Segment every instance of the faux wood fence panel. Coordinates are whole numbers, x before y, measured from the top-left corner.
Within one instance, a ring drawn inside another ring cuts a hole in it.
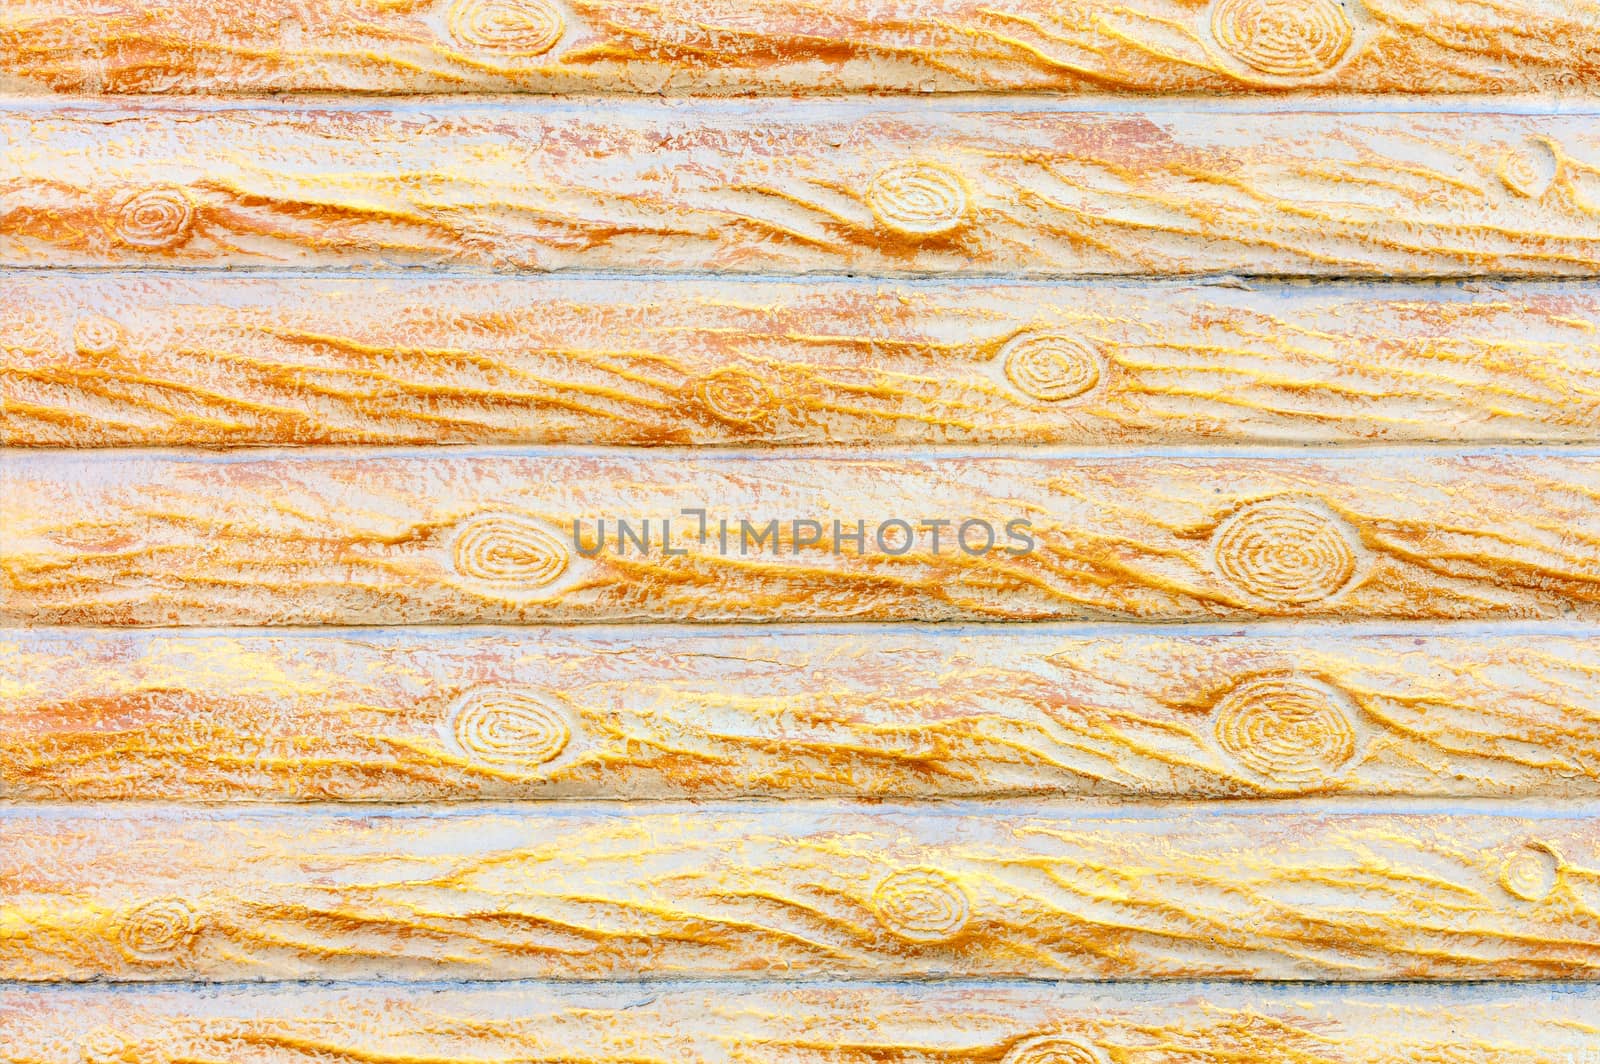
[[[0,11],[0,983],[0,1059],[29,1064],[525,1061],[894,1064],[1600,1061],[1600,6],[1593,0],[1084,0],[258,0],[7,0]]]

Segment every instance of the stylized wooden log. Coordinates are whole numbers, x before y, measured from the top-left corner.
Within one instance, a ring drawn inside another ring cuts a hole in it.
[[[274,0],[179,4],[148,0],[9,0],[0,12],[0,85],[30,92],[237,92],[346,90],[390,93],[499,91],[777,94],[898,91],[1217,92],[1592,94],[1600,86],[1599,9],[1591,0],[1520,0],[1488,6],[1437,0],[1162,0],[983,3],[979,0],[842,0],[824,5],[797,0],[675,0],[450,0],[397,3],[392,0]]]
[[[41,107],[30,103],[0,113],[0,231],[9,264],[32,266],[453,265],[515,270],[1095,274],[1296,274],[1321,276],[1594,275],[1600,272],[1600,127],[1591,114],[1234,112],[1172,108],[1080,110],[1064,102],[1013,107],[972,99],[945,101],[732,102],[537,102],[524,106],[436,101]]]
[[[627,978],[641,975],[894,978],[917,976],[1461,979],[1600,977],[1600,820],[1593,805],[1482,811],[1335,809],[1095,806],[1083,800],[1067,805],[877,807],[705,805],[358,812],[321,807],[260,810],[101,806],[85,811],[0,809],[7,846],[0,853],[0,977],[9,980],[524,977]]]
[[[13,631],[0,637],[0,794],[26,800],[453,800],[496,797],[557,798],[1097,795],[1192,798],[1321,794],[1600,797],[1600,632],[1514,629],[1460,634],[1375,634],[1339,628],[1210,632],[995,626],[958,629],[846,628],[328,632]]]
[[[1167,1064],[1178,1059],[1206,1064],[1302,1058],[1336,1064],[1390,1064],[1398,1060],[1469,1060],[1483,1064],[1580,1064],[1600,1052],[1596,993],[1588,988],[1424,985],[1337,988],[1174,984],[1095,990],[1069,984],[697,985],[655,982],[642,987],[509,984],[415,988],[383,985],[176,989],[159,987],[0,989],[0,1019],[18,1064],[116,1064],[123,1061],[246,1060],[263,1064],[300,1064],[309,1056],[341,1060],[561,1060],[584,1064],[635,1064],[641,1055],[722,1064],[797,1064],[823,1053],[840,1064]]]
[[[0,615],[9,622],[83,624],[394,624],[583,621],[1082,619],[1192,620],[1259,617],[1600,619],[1600,459],[1588,452],[1352,452],[1314,457],[1276,455],[962,456],[876,452],[859,457],[672,453],[492,453],[434,450],[226,455],[9,451],[0,496],[8,531],[0,547]]]
[[[1154,445],[1239,441],[1330,443],[1372,441],[1600,443],[1600,297],[1584,285],[1336,286],[1099,283],[1057,284],[638,280],[265,277],[15,273],[0,274],[0,439],[13,445],[74,447],[253,444],[416,443],[738,444],[742,445],[995,442]]]

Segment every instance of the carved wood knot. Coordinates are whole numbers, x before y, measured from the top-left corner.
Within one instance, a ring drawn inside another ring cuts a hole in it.
[[[866,193],[866,204],[883,226],[898,233],[916,237],[931,236],[950,232],[966,222],[970,201],[965,181],[955,172],[943,166],[914,161],[892,165],[878,172],[871,181]]]
[[[970,899],[955,878],[938,869],[917,867],[899,870],[889,875],[878,884],[872,895],[872,907],[876,917],[883,927],[899,937],[916,942],[931,942],[949,939],[960,933],[970,920]]]
[[[1320,75],[1336,66],[1354,44],[1355,30],[1343,4],[1335,0],[1218,0],[1211,11],[1211,36],[1229,56],[1251,69],[1271,76],[1296,78]]]
[[[1534,843],[1524,847],[1503,863],[1500,879],[1501,885],[1510,894],[1524,901],[1537,902],[1545,900],[1554,890],[1560,878],[1560,863],[1556,855],[1546,846]]]
[[[457,704],[451,718],[451,733],[458,748],[471,759],[496,764],[542,765],[554,759],[566,749],[572,737],[571,724],[564,713],[541,700],[521,692],[498,687],[469,691]]]
[[[1101,359],[1095,351],[1080,341],[1061,333],[1023,333],[1008,341],[1001,349],[1005,375],[1017,389],[1032,398],[1046,402],[1059,402],[1078,397],[1093,389],[1101,379]]]
[[[192,233],[195,218],[193,206],[185,192],[180,188],[169,186],[139,191],[124,199],[116,211],[114,226],[116,238],[125,245],[149,249],[161,249],[175,247],[187,241]]]
[[[92,315],[80,319],[74,327],[73,342],[75,350],[82,355],[101,356],[113,354],[120,350],[125,340],[124,332],[118,323],[104,316]]]
[[[1232,759],[1261,776],[1278,783],[1323,783],[1357,756],[1358,736],[1351,714],[1338,696],[1314,682],[1294,677],[1272,676],[1252,678],[1237,685],[1217,702],[1213,714],[1215,732],[1219,745]]]
[[[706,409],[719,419],[740,424],[746,424],[764,420],[774,409],[776,396],[772,388],[756,375],[742,369],[724,369],[709,375],[699,383],[698,393]]]
[[[565,543],[529,519],[511,514],[481,514],[464,521],[455,534],[453,554],[455,568],[464,576],[500,587],[535,588],[553,583],[568,567],[570,556]]]
[[[182,898],[160,898],[145,903],[119,914],[116,927],[116,941],[126,958],[137,963],[158,963],[169,960],[188,951],[199,931],[199,916],[191,904]]]
[[[1055,1035],[1044,1035],[1021,1042],[1006,1055],[1002,1064],[1103,1064],[1104,1059],[1101,1053],[1092,1047],[1077,1040]]]
[[[1302,605],[1327,600],[1353,583],[1361,558],[1355,530],[1318,500],[1288,496],[1262,500],[1242,507],[1219,524],[1211,538],[1213,564],[1217,573],[1234,587],[1255,598],[1279,605]]]
[[[457,41],[468,48],[514,56],[533,57],[549,52],[559,41],[565,30],[565,20],[560,10],[545,0],[458,0],[450,9],[448,17],[449,32]]]

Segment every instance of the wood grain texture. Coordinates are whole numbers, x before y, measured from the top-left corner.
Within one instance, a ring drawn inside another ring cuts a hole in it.
[[[1380,113],[1070,110],[1062,103],[1011,108],[991,100],[960,99],[932,108],[924,101],[533,103],[278,104],[17,106],[0,114],[0,246],[9,265],[467,265],[496,268],[654,271],[1093,274],[1516,275],[1593,275],[1600,271],[1600,125],[1593,114]]]
[[[1370,634],[1341,628],[1199,634],[1000,626],[968,629],[838,629],[427,631],[331,633],[16,631],[0,636],[0,792],[12,799],[61,801],[452,800],[492,797],[543,798],[1094,795],[1195,798],[1311,794],[1600,797],[1600,631],[1499,630],[1465,634]]]
[[[642,1058],[727,1064],[794,1064],[825,1058],[844,1064],[1216,1064],[1267,1061],[1315,1061],[1330,1064],[1585,1064],[1600,1052],[1600,1002],[1592,988],[1568,984],[1536,988],[1432,986],[1296,988],[1179,984],[1099,990],[1078,985],[773,986],[656,984],[621,988],[524,983],[491,987],[57,988],[0,990],[0,1023],[6,1027],[12,1064],[115,1064],[119,1062],[230,1061],[239,1064],[299,1064],[306,1060],[395,1061],[571,1061],[575,1064],[636,1064]]]
[[[773,456],[424,450],[174,455],[138,452],[6,452],[3,458],[3,617],[15,624],[398,624],[567,621],[1124,618],[1157,621],[1263,617],[1600,619],[1600,458],[1592,453],[1363,451],[1318,457],[1161,455]],[[704,539],[686,508],[706,511]]]
[[[799,0],[675,0],[453,0],[233,0],[203,5],[141,0],[9,0],[0,14],[0,87],[25,91],[150,93],[299,91],[460,92],[820,93],[874,91],[1221,92],[1495,93],[1592,94],[1600,83],[1600,8],[1588,0],[1529,0],[1477,6],[1440,0],[1218,0],[1082,0],[1066,6],[1033,0],[994,5],[974,0],[854,0],[825,4]]]
[[[1066,805],[857,807],[791,803],[781,808],[702,804],[560,811],[547,805],[480,812],[103,806],[82,812],[14,806],[0,811],[0,977],[12,980],[346,978],[908,977],[1465,979],[1600,978],[1600,819],[1592,805],[1488,812],[1285,810],[1220,812],[1215,807],[1097,808],[1082,800]]]
[[[1397,441],[1600,442],[1600,295],[1583,285],[1338,285],[1042,284],[574,279],[336,278],[73,274],[0,272],[0,440],[14,446],[513,443],[741,445],[985,442],[1157,445],[1215,441],[1316,442]],[[730,410],[718,400],[737,385],[767,400],[756,410]]]

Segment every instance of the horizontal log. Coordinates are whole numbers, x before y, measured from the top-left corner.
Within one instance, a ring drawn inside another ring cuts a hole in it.
[[[1600,263],[1600,125],[1591,114],[1379,113],[1069,110],[1063,102],[1012,109],[971,98],[931,107],[923,101],[538,103],[525,106],[440,102],[163,106],[21,105],[0,113],[0,229],[8,264],[25,266],[248,265],[362,266],[444,264],[531,270],[572,268],[664,271],[1097,274],[1209,273],[1408,276],[1451,274],[1596,275]]]
[[[363,1061],[571,1061],[577,1064],[637,1064],[645,1046],[651,1059],[731,1064],[790,1064],[825,1057],[840,1064],[1169,1064],[1177,1060],[1202,1064],[1301,1059],[1329,1064],[1390,1064],[1403,1060],[1470,1061],[1474,1064],[1582,1064],[1600,1054],[1599,997],[1588,987],[1500,987],[1409,984],[1384,988],[1346,987],[1119,986],[1112,992],[1069,985],[686,985],[656,983],[646,987],[521,984],[482,986],[233,987],[196,990],[161,987],[0,989],[0,1014],[16,1064],[183,1060],[299,1064],[308,1059]]]
[[[143,0],[9,0],[0,11],[0,86],[15,91],[212,93],[345,90],[394,93],[483,91],[693,93],[1021,90],[1025,91],[1483,93],[1592,94],[1600,84],[1599,9],[1591,0],[1522,0],[1489,6],[1434,0],[1219,0],[1080,0],[1067,8],[1041,0],[1015,0],[999,8],[976,0],[845,0],[825,6],[796,0],[681,0],[665,4],[628,0],[462,0],[445,5],[359,0],[230,0],[202,5]]]
[[[453,800],[500,797],[551,798],[1096,795],[1191,798],[1318,794],[1600,797],[1600,633],[1510,629],[1454,635],[1368,634],[1339,629],[1188,634],[1024,628],[833,630],[814,628],[717,631],[608,629],[253,633],[44,630],[0,634],[0,794],[30,800]]]
[[[674,453],[505,453],[441,451],[196,454],[7,451],[0,491],[8,532],[0,547],[4,619],[10,623],[114,625],[295,624],[1013,618],[1184,620],[1255,617],[1600,619],[1600,456],[1587,452],[1347,452],[1318,457],[1147,455],[908,456],[879,452],[857,458]]]
[[[517,443],[743,445],[980,442],[1158,445],[1226,441],[1305,442],[1401,441],[1600,443],[1600,293],[1580,285],[1300,286],[1287,285],[888,283],[647,280],[262,277],[77,274],[0,272],[0,440],[14,446]],[[738,385],[755,405],[732,411],[718,401]]]
[[[14,806],[0,811],[0,978],[12,980],[627,978],[642,976],[1336,979],[1597,979],[1600,967],[1600,807],[1518,808],[1509,812],[1219,811],[1214,807],[1095,808],[1080,801],[1069,806],[879,807],[700,805],[385,812],[292,808],[183,809],[108,804],[82,813]]]

